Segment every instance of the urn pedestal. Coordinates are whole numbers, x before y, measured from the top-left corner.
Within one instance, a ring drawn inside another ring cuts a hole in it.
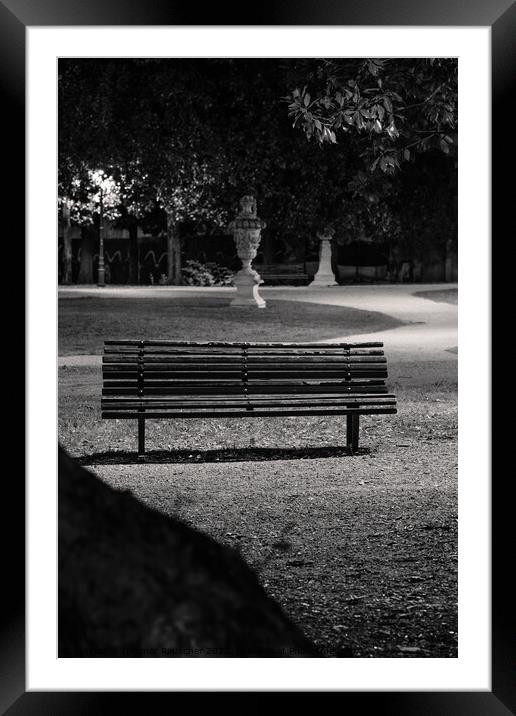
[[[242,262],[242,268],[234,275],[234,284],[237,290],[237,295],[229,304],[233,306],[252,306],[265,309],[266,302],[260,295],[258,289],[263,282],[259,274],[253,269],[251,264],[256,255],[261,238],[260,234],[266,223],[257,217],[256,200],[251,196],[243,196],[240,202],[241,209],[229,227],[233,235],[239,257]]]
[[[327,229],[322,232],[318,232],[317,235],[320,241],[319,254],[319,265],[318,270],[314,277],[313,281],[308,285],[311,287],[325,287],[338,285],[331,267],[332,252],[331,247],[331,242],[334,232],[332,229]]]

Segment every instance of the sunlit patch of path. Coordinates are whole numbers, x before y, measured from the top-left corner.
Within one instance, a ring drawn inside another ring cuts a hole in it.
[[[342,335],[325,342],[337,342],[342,340],[359,341],[383,341],[387,353],[398,361],[433,360],[456,361],[458,356],[449,350],[457,345],[457,305],[436,302],[413,295],[415,291],[429,291],[442,289],[443,284],[415,285],[410,284],[396,285],[380,285],[342,286],[323,289],[298,288],[295,300],[382,312],[408,324],[372,333],[351,334],[343,332]],[[277,290],[271,289],[264,294],[275,295]],[[445,284],[445,288],[456,288],[456,284]],[[287,291],[281,290],[282,298],[287,299]]]

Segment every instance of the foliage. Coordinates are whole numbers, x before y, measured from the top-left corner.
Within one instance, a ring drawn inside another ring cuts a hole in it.
[[[186,218],[209,218],[223,223],[226,217],[219,218],[216,203],[211,196],[211,188],[216,180],[213,163],[209,165],[202,157],[206,131],[202,135],[199,120],[200,97],[187,62],[182,61],[106,59],[61,59],[60,63],[59,100],[59,132],[60,182],[63,193],[67,192],[83,165],[113,167],[119,181],[123,185],[125,206],[130,214],[139,217],[156,207],[168,210],[176,222]]]
[[[398,239],[398,248],[405,256],[422,258],[430,254],[443,256],[450,250],[456,249],[458,228],[457,183],[457,172],[450,170],[448,157],[438,152],[429,152],[416,164],[408,166],[405,171],[400,173],[396,208],[400,224],[400,231]]]
[[[233,279],[234,273],[228,267],[220,265],[214,262],[207,262],[206,267],[213,276],[215,286],[233,286]]]
[[[342,166],[342,157],[305,147],[302,139],[292,132],[279,100],[285,89],[294,61],[258,60],[83,60],[60,60],[59,111],[60,192],[66,195],[73,180],[83,166],[109,166],[124,189],[124,205],[129,213],[141,218],[155,207],[167,209],[176,224],[187,220],[207,223],[210,231],[222,231],[233,217],[242,193],[256,193],[260,211],[276,235],[296,241],[315,234],[322,213],[332,214],[331,201],[342,194],[343,185],[335,180],[335,170]]]
[[[316,233],[323,225],[334,224],[338,240],[362,236],[395,241],[401,237],[400,196],[406,187],[397,169],[404,164],[416,181],[427,179],[423,157],[438,150],[447,159],[442,176],[447,177],[441,187],[431,184],[440,197],[456,172],[456,116],[457,64],[455,60],[397,59],[151,59],[66,59],[59,61],[59,191],[61,199],[76,195],[79,178],[84,202],[84,183],[90,169],[100,167],[116,181],[120,193],[119,222],[125,226],[136,220],[156,233],[167,229],[165,213],[179,243],[192,234],[184,229],[198,226],[204,235],[225,233],[244,193],[256,195],[259,216],[267,221],[261,244],[265,262],[275,262],[277,254],[302,261],[308,246],[317,244]],[[293,130],[282,99],[287,91],[290,116],[302,132]],[[417,226],[422,223],[416,205],[412,214]],[[75,212],[78,220],[92,212]]]
[[[229,286],[233,285],[232,277],[233,273],[227,268],[214,263],[210,263],[204,264],[198,261],[192,260],[187,260],[182,270],[184,284],[194,286]]]
[[[457,61],[453,59],[435,59],[412,59],[319,60],[305,65],[304,85],[295,87],[285,98],[294,126],[300,126],[309,139],[313,137],[320,143],[337,143],[338,136],[350,135],[359,145],[359,152],[369,170],[392,173],[405,161],[409,161],[414,154],[436,148],[447,154],[456,147],[457,133]]]
[[[348,184],[348,188],[351,194],[350,204],[353,208],[343,218],[340,224],[338,234],[352,240],[370,241],[374,240],[395,242],[400,233],[400,224],[397,206],[399,183],[396,178],[384,177],[370,178],[364,171],[359,170],[356,175]]]
[[[123,199],[120,184],[114,180],[113,176],[109,175],[101,169],[82,171],[81,176],[74,176],[70,181],[68,195],[58,197],[59,205],[63,213],[67,212],[71,221],[81,225],[93,225],[95,215],[99,215],[102,207],[102,212],[105,219],[114,220],[121,215],[120,206]]]

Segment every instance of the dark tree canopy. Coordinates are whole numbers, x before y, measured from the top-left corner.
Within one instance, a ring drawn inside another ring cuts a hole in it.
[[[304,69],[299,78],[305,84],[296,87],[284,98],[288,103],[289,114],[294,118],[293,123],[301,127],[309,139],[313,137],[320,143],[335,143],[348,136],[358,143],[358,150],[371,171],[392,172],[416,153],[435,148],[447,154],[456,147],[457,133],[457,61],[453,59],[425,59],[378,59],[305,61]]]
[[[148,210],[153,202],[172,202],[179,219],[200,217],[223,224],[242,192],[256,192],[262,203],[271,204],[272,214],[292,227],[305,222],[316,208],[322,194],[328,204],[340,188],[334,178],[347,153],[344,146],[338,156],[307,146],[303,138],[293,132],[280,100],[294,68],[292,61],[258,60],[62,60],[60,90],[60,182],[65,193],[74,178],[88,167],[106,167],[130,184],[128,202],[135,212]]]
[[[456,60],[194,59],[61,59],[59,66],[59,196],[85,201],[91,170],[102,170],[116,181],[121,198],[120,221],[164,228],[166,211],[168,229],[179,247],[188,232],[214,233],[225,232],[243,193],[256,194],[260,215],[268,221],[263,241],[266,250],[280,244],[286,255],[302,254],[322,225],[333,224],[341,240],[367,234],[380,239],[399,240],[403,231],[399,195],[406,187],[401,177],[409,166],[414,186],[428,181],[437,155],[443,156],[439,175],[445,179],[433,188],[453,214],[453,198],[447,194],[456,174]]]

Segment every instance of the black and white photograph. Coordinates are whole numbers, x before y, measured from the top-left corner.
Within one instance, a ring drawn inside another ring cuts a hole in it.
[[[491,357],[491,264],[511,235],[499,224],[511,209],[510,184],[500,173],[510,166],[510,112],[506,106],[514,63],[514,7],[509,0],[464,4],[449,0],[344,5],[324,0],[250,6],[242,13],[219,4],[203,10],[167,0],[120,2],[0,0],[0,82],[7,141],[17,160],[6,165],[4,203],[6,267],[25,262],[25,296],[6,291],[10,307],[25,310],[25,481],[6,476],[3,552],[7,604],[0,632],[0,713],[79,716],[131,707],[170,708],[175,692],[338,692],[345,706],[401,716],[507,716],[515,702],[514,617],[508,585],[511,532],[509,481],[491,473],[492,446],[503,459],[509,440],[491,430],[491,365],[505,381],[503,367]],[[7,340],[14,365],[22,354],[21,319]]]
[[[458,61],[456,57],[343,57],[59,57],[57,68],[58,116],[58,432],[59,446],[58,543],[58,658],[217,658],[458,659],[458,437],[457,386],[458,336]]]

